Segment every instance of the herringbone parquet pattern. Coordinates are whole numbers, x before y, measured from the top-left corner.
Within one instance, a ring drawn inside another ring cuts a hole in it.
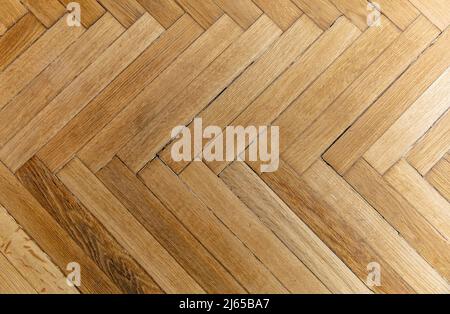
[[[381,10],[381,24],[368,26],[370,8],[368,0],[80,0],[81,27],[67,25],[67,0],[0,0],[0,292],[24,293],[450,293],[450,0],[379,0],[373,5]],[[278,171],[261,173],[258,161],[173,161],[171,129],[182,124],[193,130],[196,116],[209,126],[280,126],[280,161]],[[74,262],[81,266],[81,285],[71,286],[65,282]],[[373,262],[380,266],[381,282],[372,286],[368,280]]]

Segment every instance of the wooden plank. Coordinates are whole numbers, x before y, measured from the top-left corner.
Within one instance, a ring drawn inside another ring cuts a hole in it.
[[[97,0],[125,27],[126,28],[131,27],[134,23],[138,21],[146,11],[136,0],[123,0],[119,1],[111,0]]]
[[[450,30],[441,35],[431,47],[424,52],[413,65],[370,107],[331,147],[324,156],[326,161],[337,171],[341,174],[345,173],[377,140],[401,115],[416,99],[426,91],[429,87],[450,65],[450,51],[448,47],[450,44]]]
[[[245,291],[232,276],[201,244],[186,228],[146,187],[118,158],[114,158],[107,166],[97,173],[98,176],[109,190],[125,205],[136,218],[180,264],[208,293],[245,293]]]
[[[22,2],[36,17],[43,24],[49,29],[58,20],[63,16],[66,11],[64,6],[57,0],[22,0]]]
[[[84,27],[89,28],[105,13],[105,9],[95,0],[77,0],[76,2],[80,5],[81,23]],[[73,2],[73,0],[59,0],[66,8],[69,3]]]
[[[223,11],[215,4],[213,0],[204,0],[200,1],[194,0],[177,0],[178,4],[200,24],[204,29],[208,29],[210,27],[223,15]]]
[[[215,2],[221,9],[238,23],[242,28],[247,29],[258,19],[263,12],[250,0],[236,0],[232,1],[224,0],[215,0]]]
[[[370,293],[370,291],[356,276],[316,235],[250,168],[243,163],[239,162],[234,162],[221,173],[220,177],[225,183],[239,198],[243,202],[254,212],[263,223],[275,233],[275,234],[324,284],[332,293]]]
[[[137,0],[141,6],[147,10],[163,27],[167,29],[173,25],[184,13],[183,9],[177,4],[175,0]]]
[[[288,30],[251,66],[241,75],[203,111],[199,115],[203,120],[204,125],[216,125],[223,128],[230,123],[259,95],[273,82],[317,39],[321,32],[308,17],[303,16]],[[179,174],[188,164],[188,162],[175,162],[171,157],[171,153],[172,145],[168,145],[163,151],[159,153],[160,158],[173,170]],[[207,145],[210,140],[203,140],[203,148]],[[188,127],[193,133],[193,125],[191,122]],[[192,155],[192,160],[197,157]]]
[[[279,36],[281,32],[273,22],[264,15],[245,32],[195,79],[185,90],[175,97],[165,109],[149,124],[120,150],[118,155],[131,170],[137,172],[163,148],[171,139],[171,129],[178,125],[186,125],[200,111],[204,108],[243,71],[263,53]]]
[[[420,12],[413,6],[409,0],[369,0],[371,3],[378,4],[382,13],[388,17],[397,27],[403,31],[407,29],[410,24],[419,16]]]
[[[0,23],[4,28],[4,33],[9,28],[27,13],[27,9],[22,5],[20,1],[16,0],[4,0],[0,2]],[[2,34],[1,30],[0,34]]]
[[[58,177],[68,188],[105,227],[116,239],[155,280],[162,289],[168,293],[199,293],[204,292],[192,278],[159,243],[133,216],[89,170],[77,159],[74,159],[58,173]]]
[[[241,31],[238,25],[225,15],[210,28],[187,49],[156,79],[150,84],[112,121],[79,152],[77,156],[95,173],[110,161],[123,145],[142,129],[179,93],[219,55],[232,41],[238,37]]]
[[[285,159],[298,173],[302,173],[318,159],[349,126],[385,91],[432,42],[438,34],[438,30],[422,16],[414,22],[409,28],[398,37],[390,47],[385,50],[349,88],[344,92],[340,96],[325,112],[298,137],[284,155]]]
[[[39,293],[43,293],[78,294],[78,289],[67,285],[65,275],[61,271],[28,235],[14,220],[2,206],[0,206],[0,255],[3,254],[9,261],[30,284]]]
[[[119,289],[80,248],[57,222],[21,184],[14,176],[4,165],[0,163],[0,202],[7,210],[17,223],[22,226],[41,249],[49,255],[54,263],[62,270],[66,270],[68,264],[72,262],[77,262],[81,267],[83,274],[83,284],[79,287],[81,292],[90,293],[120,293]]]
[[[443,158],[440,162],[436,164],[433,168],[428,174],[426,178],[440,193],[440,194],[446,198],[449,203],[450,201],[450,160]]]
[[[366,0],[330,0],[336,7],[362,31],[366,30],[368,28],[367,17],[368,13],[367,6],[368,4]]]
[[[39,151],[38,155],[53,172],[59,169],[73,157],[76,152],[80,149],[105,126],[121,111],[151,82],[167,67],[200,35],[202,30],[200,26],[192,20],[189,15],[185,15],[151,45],[93,100]]]
[[[313,84],[290,105],[274,122],[280,129],[280,152],[284,152],[289,147],[299,134],[303,132],[349,87],[386,48],[390,46],[394,40],[398,37],[399,33],[390,21],[385,20],[380,27],[371,27],[366,31],[345,51],[334,62]]]
[[[4,255],[0,251],[0,269],[2,270],[0,273],[0,294],[36,294],[36,291],[27,281],[9,262]]]
[[[423,175],[426,175],[439,161],[439,160],[445,156],[446,152],[450,150],[450,111],[447,112],[427,133],[412,149],[408,154],[407,159],[412,166]]]
[[[20,167],[40,149],[100,92],[157,38],[164,29],[150,16],[146,14],[131,27],[101,55],[61,93],[50,103],[23,129],[6,144],[0,152],[0,158],[14,171]],[[84,93],[79,93],[80,89]]]
[[[234,276],[250,293],[287,293],[286,289],[273,275],[249,250],[212,212],[209,208],[194,195],[191,192],[175,174],[158,159],[156,158],[145,167],[140,173],[140,177],[147,186],[161,201],[203,244]]]
[[[430,0],[426,1],[416,0],[410,0],[411,3],[417,8],[438,27],[443,32],[450,24],[450,3],[446,0]]]
[[[62,183],[59,179],[50,172],[40,160],[34,157],[18,170],[17,176],[22,183],[34,197],[52,216],[83,250],[124,293],[161,293],[162,291],[154,281],[124,250],[109,233],[103,225],[84,207]]]
[[[302,14],[299,8],[290,0],[279,0],[275,2],[271,0],[253,0],[254,3],[259,6],[262,10],[267,15],[284,31],[288,29]]]
[[[313,1],[305,0],[292,0],[293,4],[294,3],[318,25],[321,29],[326,30],[341,16],[341,12],[328,0],[317,0]]]
[[[84,33],[84,27],[67,27],[64,17],[45,33],[23,53],[8,67],[4,71],[0,73],[0,84],[2,88],[0,91],[0,110],[15,96],[35,77],[50,64],[68,47],[80,36]]]
[[[45,30],[45,28],[30,12],[24,16],[0,38],[0,71],[2,71],[22,53],[36,40],[40,37],[40,36]]]
[[[401,160],[385,174],[386,180],[401,194],[440,232],[449,242],[450,239],[450,203],[445,200],[412,166],[408,164],[405,160]]]
[[[258,216],[254,213],[243,203],[227,187],[204,163],[198,162],[193,162],[181,173],[180,178],[191,190],[222,222],[226,226],[233,232],[278,279],[291,293],[326,293],[330,292],[305,265],[259,220]]]
[[[0,22],[0,36],[4,34],[7,30],[6,26]]]
[[[259,96],[233,121],[233,125],[241,125],[245,127],[251,125],[258,126],[270,124],[275,119],[323,72],[349,47],[360,34],[360,31],[343,16],[326,32],[317,40],[309,48],[302,56],[271,85]],[[229,163],[216,161],[206,163],[216,174],[220,173]],[[217,138],[223,137],[223,133]],[[249,142],[253,140],[252,137]]]
[[[345,179],[386,219],[419,254],[445,278],[449,281],[450,275],[450,243],[440,234],[436,230],[419,212],[385,181],[383,177],[362,158],[346,174]]]
[[[75,78],[104,50],[123,32],[123,28],[111,15],[107,14],[87,31],[39,75],[17,96],[0,112],[0,146],[4,145],[35,116],[67,85]]]
[[[402,158],[414,143],[423,136],[428,129],[445,113],[450,106],[450,69],[447,69],[438,80],[436,80],[422,96],[390,127],[366,153],[364,157],[379,173],[383,174],[401,158]]]

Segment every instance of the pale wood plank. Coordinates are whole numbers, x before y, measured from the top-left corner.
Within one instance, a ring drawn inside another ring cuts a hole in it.
[[[207,29],[213,25],[223,14],[223,12],[220,7],[215,4],[213,0],[204,0],[200,1],[194,0],[177,0],[178,4],[188,13],[205,29]]]
[[[185,50],[201,33],[202,29],[189,15],[185,15],[153,43],[131,64],[54,137],[39,151],[38,155],[53,172],[59,169],[74,156],[76,152],[80,149],[104,127],[139,94],[141,90],[149,84]]]
[[[141,16],[146,12],[144,8],[135,0],[123,0],[119,1],[113,0],[97,0],[125,27],[126,28],[131,27],[134,23],[138,21]]]
[[[62,169],[57,175],[61,180],[69,189],[86,207],[107,229],[116,239],[155,280],[161,287],[165,291],[169,293],[199,293],[204,292],[192,278],[160,244],[133,216],[112,194],[99,180],[96,176],[89,171],[79,160],[75,158]]]
[[[81,15],[81,23],[84,27],[89,28],[105,13],[105,9],[95,0],[77,0],[76,2],[80,5]],[[59,0],[66,8],[69,3],[73,2],[73,0]]]
[[[59,179],[50,172],[41,161],[34,157],[17,171],[17,176],[24,186],[66,231],[83,250],[124,293],[162,293],[161,289],[154,281],[116,241],[103,226],[73,195],[62,183]]]
[[[377,140],[401,115],[416,99],[426,91],[429,87],[450,65],[450,50],[447,48],[450,44],[450,30],[441,35],[431,47],[424,52],[420,57],[352,126],[333,145],[324,155],[327,162],[337,171],[341,174],[345,173]]]
[[[38,293],[78,294],[78,289],[67,285],[65,276],[61,271],[27,234],[14,220],[2,206],[0,206],[0,251],[22,275]]]
[[[120,293],[119,289],[82,250],[71,238],[66,232],[26,189],[20,183],[12,173],[0,162],[0,202],[7,210],[17,223],[24,228],[29,236],[49,255],[52,260],[61,270],[65,270],[70,262],[76,262],[80,264],[83,274],[83,284],[79,287],[81,292],[90,293]]]
[[[278,28],[267,16],[264,15],[245,32],[197,77],[185,90],[175,97],[159,115],[119,151],[118,155],[133,171],[137,172],[163,148],[171,139],[171,129],[178,125],[186,125],[200,111],[204,108],[225,88],[267,49],[279,36],[281,32]]]
[[[284,155],[285,159],[298,173],[302,173],[318,159],[348,127],[352,125],[355,121],[408,67],[432,42],[439,32],[434,26],[423,17],[416,20],[412,25],[395,40],[393,44],[380,55],[357,80],[353,82],[327,110],[297,138],[293,144]]]
[[[403,157],[410,148],[447,110],[450,106],[450,69],[447,69],[428,89],[407,111],[390,127],[366,153],[364,157],[379,173],[383,174],[401,158]]]
[[[186,228],[146,187],[118,158],[114,158],[109,164],[97,173],[98,176],[112,193],[125,205],[141,224],[149,230],[152,234],[191,276],[209,293],[245,293],[245,291],[232,276],[201,244]]]
[[[227,0],[215,0],[215,2],[221,9],[238,23],[242,28],[247,29],[256,21],[263,12],[250,0],[235,0],[231,1]]]
[[[140,172],[140,176],[149,189],[154,193],[169,210],[175,214],[178,218],[203,244],[236,278],[250,293],[288,293],[286,289],[274,276],[249,250],[212,212],[208,207],[197,198],[169,168],[164,165],[159,159],[156,158]]]
[[[404,160],[401,160],[384,175],[385,179],[416,208],[449,242],[450,239],[450,203],[445,200],[415,169]]]
[[[1,268],[0,277],[0,294],[36,294],[36,291],[26,280],[10,263],[0,251],[0,270]]]
[[[25,15],[0,38],[0,71],[2,71],[22,53],[35,41],[38,39],[45,30],[45,27],[30,13]]]
[[[300,9],[317,23],[323,30],[327,30],[342,14],[329,0],[317,0],[313,1],[307,0],[292,0]]]
[[[450,201],[450,159],[443,158],[440,162],[435,165],[431,171],[427,174],[426,179],[446,198],[449,203]]]
[[[438,27],[443,32],[450,24],[450,3],[446,0],[429,0],[425,1],[419,0],[408,0],[417,8]]]
[[[288,68],[319,36],[321,32],[308,17],[303,16],[288,30],[251,66],[238,78],[216,99],[203,111],[199,115],[203,120],[203,125],[216,125],[223,128],[236,118],[244,109]],[[171,157],[171,153],[172,145],[168,145],[163,151],[159,153],[160,158],[173,170],[179,174],[188,164],[188,162],[174,162]],[[211,140],[203,140],[203,149],[208,144]],[[188,127],[193,133],[193,125],[191,122]],[[198,156],[192,156],[192,159]]]
[[[234,162],[221,173],[220,177],[225,183],[239,198],[243,202],[256,214],[261,221],[277,235],[280,239],[325,285],[332,293],[370,293],[370,291],[356,276],[314,233],[248,166],[240,162]]]
[[[159,36],[163,29],[147,12],[142,18],[131,27],[101,55],[61,93],[50,103],[23,129],[10,140],[0,151],[0,157],[14,172],[20,167],[60,130],[121,72],[144,50]],[[79,93],[80,89],[84,93]]]
[[[368,12],[367,8],[368,2],[365,0],[330,0],[334,5],[362,31],[366,30],[368,28],[367,19]]]
[[[0,3],[0,23],[4,28],[4,32],[29,11],[23,6],[19,0],[2,0]],[[0,34],[2,34],[1,30]]]
[[[79,152],[77,156],[95,173],[110,161],[123,145],[142,129],[179,93],[222,52],[242,33],[239,27],[226,14],[210,28],[187,49],[162,73],[150,84],[112,121]]]
[[[183,9],[177,4],[175,0],[137,0],[141,6],[145,8],[161,25],[167,29],[173,25],[184,13]]]
[[[40,74],[36,78],[0,112],[0,146],[4,145],[35,116],[67,85],[75,78],[105,50],[124,30],[122,26],[110,15],[107,14],[102,18],[79,38],[74,43]]]
[[[22,2],[37,18],[43,24],[49,29],[59,19],[63,16],[66,11],[64,6],[57,0],[22,0]]]
[[[35,77],[51,63],[68,47],[80,36],[84,33],[84,27],[67,27],[66,21],[63,18],[47,31],[9,66],[4,71],[0,73],[0,86],[2,86],[0,93],[0,110],[15,96]]]
[[[302,14],[301,10],[290,0],[280,0],[276,1],[268,0],[253,0],[254,3],[259,6],[262,10],[266,14],[284,31],[288,29]]]
[[[393,23],[403,31],[407,29],[410,24],[419,16],[420,12],[407,0],[368,0],[373,3],[377,3],[380,7],[382,13],[386,15]]]
[[[202,162],[193,162],[181,173],[180,178],[203,203],[231,230],[280,281],[291,293],[328,293],[329,291],[305,265],[259,220],[258,216],[254,213],[234,195],[220,179]]]

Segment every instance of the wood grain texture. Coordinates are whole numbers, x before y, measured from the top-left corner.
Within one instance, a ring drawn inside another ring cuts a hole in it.
[[[81,23],[84,27],[89,28],[105,13],[105,9],[95,0],[79,0],[76,2],[80,5],[81,15]],[[71,0],[59,0],[66,8],[69,3],[74,2]]]
[[[128,28],[131,26],[145,13],[145,9],[135,0],[123,0],[119,1],[109,0],[97,0],[126,28]]]
[[[167,29],[175,23],[184,13],[183,9],[177,4],[175,0],[137,0],[141,6],[147,10],[161,25]]]
[[[290,0],[279,0],[276,2],[269,0],[253,0],[254,3],[260,7],[262,11],[270,17],[282,30],[286,30],[300,17],[302,13],[296,5]]]
[[[23,16],[27,13],[27,9],[22,5],[22,3],[16,0],[5,0],[0,2],[0,24],[3,25],[3,32],[0,31],[0,34],[2,34]]]
[[[411,3],[409,0],[370,0],[371,3],[375,3],[379,5],[382,13],[386,15],[395,25],[403,31],[417,18],[420,13]]]
[[[247,29],[254,23],[263,12],[250,0],[237,0],[233,1],[221,0],[215,0],[215,2],[221,9],[238,23],[242,28]]]
[[[438,162],[428,174],[427,179],[441,194],[443,196],[450,202],[450,161],[444,158],[439,162]]]
[[[215,4],[214,0],[195,1],[197,0],[176,0],[179,5],[189,14],[205,29],[209,28],[211,26],[222,16],[223,12],[221,8]]]
[[[450,24],[450,3],[445,0],[432,0],[426,1],[414,0],[410,0],[410,2],[428,18],[441,30],[445,30]]]
[[[341,14],[333,4],[328,0],[319,0],[315,1],[303,0],[292,0],[293,3],[297,5],[300,9],[317,23],[321,28],[325,30],[329,28],[337,19]]]
[[[50,28],[59,19],[63,16],[66,11],[63,5],[57,0],[22,0],[22,3],[35,15],[38,20],[48,28]]]

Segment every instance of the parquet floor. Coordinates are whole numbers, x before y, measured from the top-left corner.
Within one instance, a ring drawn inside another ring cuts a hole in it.
[[[366,19],[371,12],[368,0],[80,0],[81,27],[67,25],[67,0],[0,0],[0,293],[450,293],[450,0],[378,0],[382,23],[369,26]],[[279,126],[280,158],[278,171],[260,173],[259,161],[173,161],[171,129],[182,124],[194,130],[192,120],[201,117],[204,125]],[[66,275],[76,279],[78,274],[82,284],[67,285]],[[376,274],[381,281],[374,285],[367,279]]]

